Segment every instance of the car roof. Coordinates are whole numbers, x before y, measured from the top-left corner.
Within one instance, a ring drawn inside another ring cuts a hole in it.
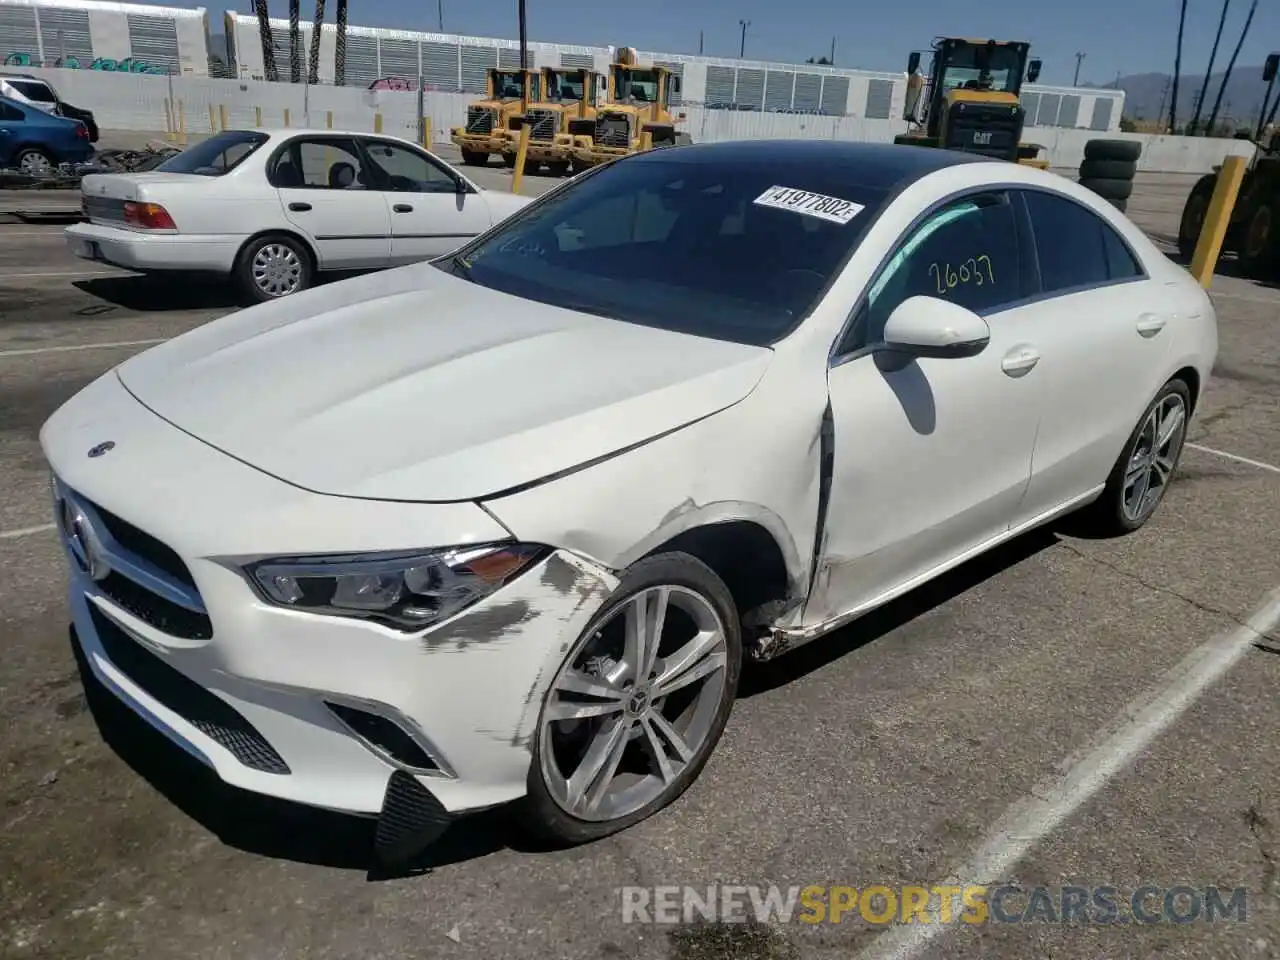
[[[264,134],[274,139],[295,136],[362,137],[374,137],[394,140],[410,143],[414,142],[403,136],[387,133],[378,133],[366,130],[353,130],[314,128],[282,127],[266,127],[260,128],[230,129],[224,132],[237,133],[257,133]]]
[[[784,140],[722,141],[671,147],[634,157],[642,162],[680,159],[682,163],[779,167],[780,174],[783,169],[841,167],[848,171],[850,180],[868,188],[886,190],[946,168],[973,163],[992,163],[991,158],[944,149],[869,142],[807,139]]]

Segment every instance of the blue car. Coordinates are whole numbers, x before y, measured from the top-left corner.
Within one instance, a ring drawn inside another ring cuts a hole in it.
[[[80,121],[48,113],[6,97],[0,97],[0,168],[10,167],[32,176],[51,175],[59,164],[89,161],[94,152],[87,127]]]

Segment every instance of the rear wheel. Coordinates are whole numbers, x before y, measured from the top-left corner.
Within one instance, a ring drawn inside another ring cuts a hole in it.
[[[1084,518],[1095,531],[1104,535],[1122,535],[1137,530],[1149,520],[1162,500],[1173,477],[1184,445],[1191,400],[1189,388],[1181,379],[1174,379],[1165,384],[1144,413],[1114,467],[1101,496],[1086,510]]]
[[[14,159],[14,164],[17,169],[24,174],[35,177],[44,177],[51,176],[56,166],[54,159],[42,149],[33,147],[28,147],[18,151]]]
[[[723,732],[736,694],[742,656],[739,618],[729,590],[714,571],[689,554],[674,552],[652,556],[629,568],[606,608],[588,626],[555,677],[545,699],[534,749],[526,801],[528,827],[556,843],[582,843],[612,834],[650,816],[676,799],[696,779]]]
[[[1208,174],[1198,180],[1188,197],[1181,216],[1178,239],[1179,251],[1184,259],[1190,261],[1194,254],[1204,223],[1210,201],[1216,185],[1216,175]]]
[[[252,239],[242,250],[235,269],[236,279],[243,293],[255,303],[271,301],[300,292],[311,285],[314,271],[309,251],[296,239],[280,233]]]
[[[1269,277],[1277,262],[1280,244],[1280,204],[1268,203],[1263,199],[1246,219],[1240,240],[1238,254],[1243,272],[1256,279],[1265,279]]]
[[[488,160],[488,153],[462,148],[461,153],[463,163],[467,165],[486,165]]]
[[[566,161],[554,161],[546,163],[548,170],[551,175],[557,177],[562,177],[568,174],[570,169],[570,164]]]

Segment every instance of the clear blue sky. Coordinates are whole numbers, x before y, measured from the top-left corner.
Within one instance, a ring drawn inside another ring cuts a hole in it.
[[[1070,84],[1077,50],[1087,53],[1081,71],[1082,82],[1109,83],[1120,73],[1172,72],[1180,0],[1051,0],[1041,7],[1033,0],[977,0],[915,0],[899,3],[822,0],[651,0],[641,3],[593,3],[580,0],[527,0],[529,39],[595,45],[622,45],[674,53],[697,53],[701,30],[706,55],[736,57],[739,49],[741,19],[747,20],[746,57],[793,62],[828,54],[835,36],[837,66],[884,70],[903,70],[908,51],[927,48],[934,35],[944,34],[1028,40],[1044,64],[1041,83]],[[512,38],[519,36],[515,0],[442,0],[445,32]],[[350,23],[427,30],[437,29],[437,0],[350,0]],[[1189,0],[1182,72],[1190,74],[1204,71],[1221,8],[1220,0]],[[1280,49],[1280,3],[1261,1],[1238,65],[1260,65],[1270,51]],[[1248,12],[1249,0],[1232,0],[1215,70],[1224,67]],[[172,5],[207,6],[215,31],[223,9],[251,10],[248,0],[216,5],[185,0],[168,0]],[[287,16],[288,0],[269,0],[273,16]],[[312,16],[315,0],[301,0],[304,19]],[[327,0],[326,18],[332,21],[334,0]]]

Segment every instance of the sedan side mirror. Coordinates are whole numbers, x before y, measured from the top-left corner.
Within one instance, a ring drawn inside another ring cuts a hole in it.
[[[962,358],[976,356],[986,348],[990,338],[990,329],[985,320],[972,311],[945,300],[926,296],[912,296],[893,309],[885,325],[883,339],[887,349],[917,357],[942,358]]]
[[[1027,73],[1027,82],[1033,84],[1037,81],[1041,71],[1042,65],[1042,61],[1038,59],[1032,59],[1029,63]]]

